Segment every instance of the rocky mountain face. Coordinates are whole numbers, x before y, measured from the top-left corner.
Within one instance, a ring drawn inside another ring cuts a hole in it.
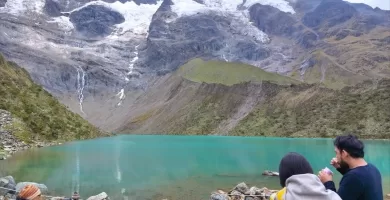
[[[308,83],[321,83],[328,87],[336,89],[357,84],[367,80],[377,80],[390,77],[390,12],[372,8],[363,4],[353,4],[340,0],[280,0],[274,1],[244,0],[104,0],[0,0],[0,52],[27,70],[35,82],[41,85],[71,109],[98,126],[107,130],[114,130],[129,117],[128,110],[133,108],[135,101],[164,75],[173,73],[181,66],[193,58],[245,63]]]

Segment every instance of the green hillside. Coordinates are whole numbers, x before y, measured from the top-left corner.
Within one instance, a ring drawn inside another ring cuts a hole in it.
[[[6,61],[4,57],[0,55],[0,109],[6,110],[12,113],[15,122],[12,125],[7,127],[16,136],[23,141],[29,142],[32,140],[55,141],[67,141],[71,140],[92,138],[104,135],[105,134],[90,124],[78,115],[70,111],[55,98],[40,86],[34,83],[27,72],[13,63]]]
[[[240,63],[231,63],[219,61],[204,61],[200,59],[193,59],[178,69],[178,74],[187,79],[195,82],[216,83],[223,84],[228,86],[240,83],[252,81],[255,82],[268,81],[274,83],[281,84],[286,85],[284,84],[299,83],[296,80],[283,76],[274,73],[270,73],[263,70],[254,66],[249,65]]]
[[[269,99],[263,104],[258,106],[231,131],[230,134],[237,135],[244,135],[298,137],[333,137],[342,133],[352,131],[363,138],[390,138],[390,97],[390,80],[384,80],[379,82],[376,87],[371,83],[367,85],[362,85],[349,88],[345,88],[341,91],[338,91],[315,87],[295,91],[290,89],[281,89],[278,94]]]
[[[251,66],[211,61],[194,60],[181,67],[178,71],[149,90],[146,95],[135,104],[129,113],[133,117],[117,131],[123,133],[148,133],[202,135],[218,134],[225,135],[256,136],[307,137],[330,137],[352,131],[364,138],[390,138],[390,94],[390,80],[368,81],[358,85],[341,89],[332,89],[318,85],[302,83],[296,84],[293,80],[274,74],[268,73]]]

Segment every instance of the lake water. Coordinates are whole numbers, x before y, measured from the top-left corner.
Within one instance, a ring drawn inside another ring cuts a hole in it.
[[[79,191],[84,199],[104,191],[113,199],[123,199],[122,194],[123,190],[129,199],[141,200],[145,199],[194,200],[208,199],[211,192],[217,189],[229,189],[241,182],[246,182],[249,186],[266,187],[273,189],[280,189],[278,177],[265,177],[260,174],[265,170],[272,170],[277,171],[280,159],[287,153],[292,151],[302,153],[310,162],[314,170],[318,171],[325,167],[333,168],[329,165],[329,161],[334,155],[332,139],[300,139],[278,138],[244,137],[192,136],[142,136],[127,135],[115,137],[69,143],[65,145],[27,151],[16,155],[8,160],[0,162],[0,176],[11,174],[18,181],[32,181],[46,184],[51,192],[60,195],[69,196],[74,191]],[[382,173],[385,193],[390,193],[390,141],[365,141],[366,147],[366,159],[377,166]],[[336,183],[340,180],[341,176],[334,170]]]

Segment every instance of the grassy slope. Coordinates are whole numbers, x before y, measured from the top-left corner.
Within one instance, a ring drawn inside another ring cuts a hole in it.
[[[313,87],[308,89],[298,91],[282,90],[275,96],[269,99],[265,105],[259,106],[247,117],[230,133],[236,135],[292,136],[297,137],[301,136],[308,137],[330,137],[348,131],[353,131],[365,138],[390,138],[390,106],[390,87],[390,81],[381,81],[377,89],[372,89],[356,92],[350,91],[346,89],[342,91],[336,91],[320,88]]]
[[[261,69],[250,65],[239,63],[230,63],[219,61],[204,61],[200,59],[195,59],[190,61],[181,67],[178,71],[179,75],[187,79],[195,82],[216,83],[222,84],[230,86],[236,84],[250,81],[257,82],[264,81],[268,81],[273,83],[284,84],[298,83],[299,82],[290,78],[273,73],[267,72]]]
[[[167,100],[155,99],[163,102],[160,107],[154,107],[134,115],[126,128],[120,132],[183,134],[205,135],[210,134],[251,135],[305,137],[330,137],[348,131],[353,131],[366,138],[390,138],[390,87],[390,81],[380,81],[375,89],[371,83],[341,90],[334,90],[314,85],[299,84],[287,85],[279,85],[267,82],[259,83],[247,83],[231,84],[241,82],[239,77],[248,78],[246,70],[242,76],[240,69],[233,74],[230,70],[221,70],[222,66],[232,66],[236,64],[219,64],[216,70],[209,68],[205,69],[203,61],[195,60],[201,64],[198,70],[196,64],[190,67],[191,71],[182,72],[188,65],[180,69],[178,75],[186,78],[170,87],[171,81],[164,82],[164,86],[154,91],[161,96],[170,96]],[[239,122],[226,132],[223,131],[227,123],[233,122],[239,118]],[[137,105],[139,107],[147,108],[155,105],[155,101],[148,104]],[[250,74],[257,74],[255,70]],[[210,82],[200,84],[196,82]],[[255,79],[260,82],[261,78]]]
[[[47,141],[56,140],[65,141],[77,139],[84,139],[98,137],[104,134],[94,127],[77,114],[71,112],[55,98],[41,87],[33,82],[26,71],[15,64],[7,61],[0,55],[0,109],[9,110],[15,119],[13,126],[7,128],[11,129],[18,138],[29,143],[33,139],[45,140]]]
[[[314,51],[309,54],[305,54],[299,59],[297,59],[298,63],[294,63],[292,67],[295,69],[291,74],[291,78],[299,79],[301,63],[306,59],[310,59],[315,63],[306,72],[302,78],[306,83],[321,83],[327,87],[335,89],[340,89],[346,86],[352,86],[367,80],[373,79],[390,78],[390,65],[389,44],[386,39],[386,38],[390,37],[390,30],[385,27],[377,27],[368,33],[358,37],[351,36],[338,40],[334,37],[325,39],[326,44],[319,47]]]
[[[336,89],[340,89],[344,87],[358,84],[370,78],[364,75],[360,75],[355,72],[344,67],[340,65],[330,56],[321,50],[317,50],[310,54],[310,59],[313,64],[307,69],[302,78],[299,68],[299,66],[295,67],[297,69],[291,73],[291,77],[297,79],[303,78],[304,82],[311,84],[319,83],[329,88]]]

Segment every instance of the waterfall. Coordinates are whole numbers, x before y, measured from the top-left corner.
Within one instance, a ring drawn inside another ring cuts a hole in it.
[[[226,57],[224,53],[222,56],[222,57],[227,63],[228,61],[228,59]]]
[[[83,93],[85,85],[85,78],[86,74],[82,67],[78,66],[77,69],[77,90],[79,102],[80,109],[83,114],[85,114],[83,110],[83,105],[84,95]]]
[[[225,62],[229,62],[229,61],[226,56],[225,54],[226,53],[222,54],[222,58],[223,58]],[[225,47],[228,51],[227,54],[228,52],[228,56],[230,56],[230,51],[228,43],[227,44],[226,42]]]
[[[119,93],[118,92],[116,96],[119,96],[120,102],[116,105],[120,106],[121,105],[123,100],[124,100],[126,96],[124,92],[124,88],[123,87]]]
[[[325,80],[326,72],[326,68],[323,66],[321,66],[321,78],[320,82],[323,83]]]
[[[138,49],[139,45],[138,44],[135,48],[135,52],[134,53],[136,56],[130,61],[129,68],[129,73],[128,71],[127,75],[131,75],[135,72],[133,72],[134,70],[134,66],[135,62],[139,59],[138,54]]]
[[[300,77],[301,81],[304,81],[304,77],[306,70],[310,67],[309,58],[305,59],[301,64],[300,69],[299,67],[300,73]]]

